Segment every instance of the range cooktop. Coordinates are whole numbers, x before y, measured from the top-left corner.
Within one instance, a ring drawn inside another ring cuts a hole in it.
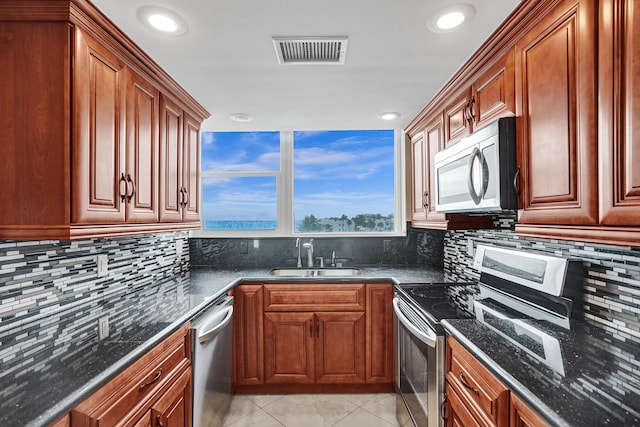
[[[463,287],[475,286],[477,283],[467,282],[460,283],[448,282],[437,282],[435,283],[403,283],[396,286],[397,295],[405,302],[417,309],[433,329],[437,331],[440,329],[439,325],[442,319],[464,319],[472,317],[472,313],[463,309],[460,304],[459,298],[454,297],[456,291]]]

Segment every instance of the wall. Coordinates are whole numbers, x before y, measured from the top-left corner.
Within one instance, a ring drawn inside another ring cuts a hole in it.
[[[97,321],[104,315],[109,315],[111,336],[129,333],[134,329],[152,321],[157,312],[138,312],[136,317],[118,317],[114,314],[145,294],[149,299],[164,292],[176,292],[175,278],[189,273],[188,232],[177,232],[112,239],[93,239],[75,242],[53,241],[26,242],[0,241],[0,378],[15,372],[25,363],[33,364],[61,351],[64,346],[94,342],[97,337]],[[109,270],[106,276],[97,277],[96,258],[97,254],[107,254],[109,261]]]
[[[327,237],[314,238],[314,248],[315,256],[324,256],[325,265],[329,265],[332,251],[336,252],[336,258],[348,259],[357,266],[388,265],[429,265],[442,270],[444,232],[435,231],[431,232],[410,229],[406,237],[361,237],[349,238]],[[229,268],[270,268],[278,266],[296,266],[298,251],[295,246],[296,238],[228,239],[219,238],[213,239],[196,238],[190,240],[191,265],[207,265],[222,269]],[[306,253],[303,247],[301,253],[302,263],[306,265]],[[302,238],[301,243],[308,242],[309,238]],[[255,248],[254,241],[258,242]],[[315,261],[317,267],[319,261]]]
[[[560,240],[527,238],[516,236],[513,231],[514,219],[503,218],[494,230],[462,231],[448,231],[444,240],[444,267],[446,280],[477,280],[480,274],[472,268],[472,257],[468,252],[468,241],[472,242],[474,249],[479,244],[489,244],[512,248],[529,250],[558,256],[579,258],[584,266],[583,294],[585,319],[590,323],[606,331],[616,340],[616,344],[622,351],[637,352],[637,346],[640,341],[640,250],[627,247],[611,246]]]

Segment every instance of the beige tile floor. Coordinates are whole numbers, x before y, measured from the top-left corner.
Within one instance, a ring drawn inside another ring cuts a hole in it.
[[[284,395],[237,395],[233,398],[229,412],[225,420],[225,427],[340,427],[364,426],[369,427],[398,427],[395,408],[395,395],[390,392],[380,394],[306,394]]]

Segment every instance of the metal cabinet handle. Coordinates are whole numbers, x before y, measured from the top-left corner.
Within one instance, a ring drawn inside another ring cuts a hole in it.
[[[429,205],[428,200],[428,192],[425,191],[423,194],[423,208],[428,208]]]
[[[467,101],[467,102],[464,107],[463,114],[464,120],[467,126],[468,125],[470,124],[469,109],[470,101]]]
[[[469,389],[475,394],[479,396],[479,390],[471,385],[472,384],[469,384],[465,377],[463,372],[461,370],[459,373],[459,378],[461,382],[465,387]]]
[[[127,182],[124,173],[121,173],[121,176],[119,180],[119,194],[121,198],[122,202],[124,202],[127,196]]]
[[[184,207],[186,208],[188,206],[189,200],[189,193],[185,186],[184,188],[183,186],[184,198]]]
[[[313,320],[312,318],[309,322],[309,325],[310,337],[313,337]]]
[[[485,162],[481,151],[478,147],[474,147],[471,156],[469,157],[468,168],[469,172],[468,179],[468,189],[471,197],[475,204],[478,205],[482,199],[486,190],[484,177],[485,175]],[[480,191],[476,193],[473,181],[473,165],[476,158],[479,160],[480,164],[483,169],[483,174]]]
[[[476,102],[474,97],[473,96],[468,105],[469,111],[470,124],[471,122],[475,123],[476,121],[476,116],[474,113],[474,106]]]
[[[162,368],[159,368],[152,379],[140,385],[139,390],[140,391],[141,391],[157,382],[161,377],[162,373]]]
[[[520,188],[519,181],[520,172],[520,168],[518,167],[516,170],[515,175],[514,173],[513,185],[515,189],[516,195],[517,195],[520,193],[519,188]]]
[[[157,415],[156,418],[156,426],[159,427],[164,427],[164,422],[163,424],[161,415]]]
[[[133,179],[132,179],[130,174],[127,174],[127,193],[126,197],[128,202],[130,203],[135,193],[135,185]]]

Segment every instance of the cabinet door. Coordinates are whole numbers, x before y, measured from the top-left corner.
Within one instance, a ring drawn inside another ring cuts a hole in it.
[[[544,427],[549,424],[545,421],[523,401],[514,394],[512,392],[511,396],[510,415],[511,413],[510,427]]]
[[[490,427],[493,425],[484,423],[473,416],[460,398],[447,382],[445,389],[446,391],[446,412],[445,427]]]
[[[474,128],[481,128],[499,118],[509,116],[515,115],[515,82],[514,53],[512,49],[507,55],[492,66],[478,79],[474,83],[472,89],[473,95],[470,103],[469,112],[474,124]]]
[[[444,112],[444,125],[445,136],[444,140],[445,146],[449,146],[458,141],[463,137],[469,134],[472,129],[469,113],[469,106],[471,99],[471,89],[467,89],[451,99],[446,106]]]
[[[442,114],[437,114],[427,124],[424,131],[417,134],[411,139],[413,168],[412,173],[412,216],[413,226],[417,227],[440,228],[446,227],[446,216],[435,212],[435,180],[434,176],[435,166],[434,162],[435,154],[443,148],[443,140],[444,130]],[[438,223],[443,224],[439,227],[434,225]]]
[[[154,425],[152,419],[152,412],[153,411],[149,410],[145,413],[145,415],[141,417],[138,421],[133,424],[132,427],[151,427]]]
[[[74,125],[72,160],[73,182],[72,180],[73,198],[72,223],[106,223],[123,222],[125,218],[124,200],[126,188],[126,180],[124,172],[125,152],[125,104],[126,70],[123,62],[109,50],[80,29],[76,29],[74,34],[75,38],[75,54],[73,86],[73,119]]]
[[[192,410],[191,381],[191,369],[188,369],[179,377],[163,395],[159,397],[152,407],[152,425],[159,427],[191,427],[192,423],[192,418],[191,414]]]
[[[264,349],[265,383],[285,383],[308,384],[314,382],[314,338],[317,328],[314,319],[314,314],[306,312],[292,313],[265,313],[264,327],[265,345]]]
[[[316,312],[317,331],[315,351],[316,351],[316,361],[315,366],[317,383],[346,384],[361,384],[365,382],[365,370],[366,362],[365,353],[366,345],[365,341],[366,325],[364,312]]]
[[[366,352],[367,359],[366,364],[366,383],[389,383],[394,381],[394,361],[393,308],[392,304],[393,296],[393,284],[367,284],[367,303]]]
[[[438,114],[433,120],[428,123],[425,129],[426,163],[427,162],[425,183],[427,190],[426,203],[427,201],[426,211],[427,221],[431,223],[437,223],[446,224],[446,218],[445,214],[437,213],[435,209],[436,203],[435,154],[444,148],[444,142],[443,138],[444,132],[442,117]]]
[[[428,204],[428,186],[427,182],[428,172],[424,132],[421,132],[411,137],[410,143],[411,149],[412,177],[411,175],[412,191],[412,208],[411,217],[414,222],[426,221],[426,212]]]
[[[184,127],[183,160],[182,194],[183,214],[183,221],[192,222],[200,221],[200,152],[200,123],[195,119],[186,114],[184,116]]]
[[[595,96],[595,53],[594,1],[564,1],[559,3],[535,27],[516,43],[516,73],[518,105],[522,135],[519,151],[521,158],[521,176],[523,180],[523,210],[520,215],[520,222],[527,224],[595,224],[598,220],[598,210]]]
[[[637,77],[640,73],[640,41],[640,10],[632,0],[602,1],[599,54],[599,92],[600,112],[599,123],[600,161],[601,223],[611,225],[640,225],[640,143],[640,86],[637,81]]]
[[[158,122],[159,94],[158,90],[144,79],[131,71],[127,93],[127,170],[126,174],[127,186],[126,209],[128,222],[158,222],[158,157],[159,153]]]
[[[255,385],[264,383],[264,341],[263,318],[263,285],[240,285],[233,289],[234,298],[233,329],[233,350],[234,372],[234,383],[240,385]]]
[[[183,199],[182,192],[182,160],[183,122],[183,110],[175,103],[161,94],[160,99],[160,144],[159,207],[159,221],[164,222],[182,222],[182,208],[181,204]]]

